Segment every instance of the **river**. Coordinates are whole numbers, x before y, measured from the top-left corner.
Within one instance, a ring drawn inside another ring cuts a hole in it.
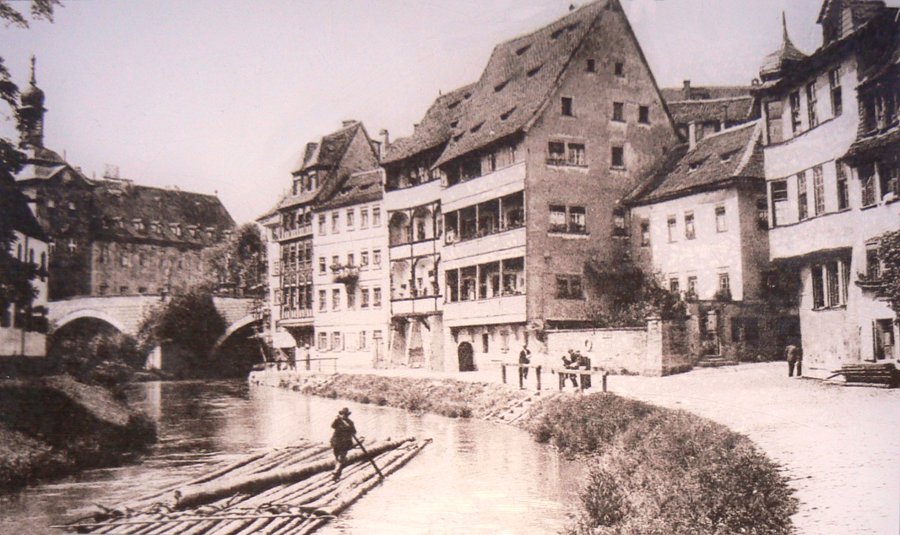
[[[202,472],[208,464],[236,458],[251,451],[290,445],[301,437],[326,443],[330,435],[330,422],[340,407],[349,406],[360,434],[372,440],[413,436],[435,440],[423,452],[319,533],[326,534],[509,534],[556,534],[568,521],[568,512],[575,508],[578,486],[583,474],[581,465],[561,459],[551,448],[535,443],[527,433],[510,426],[479,421],[410,414],[400,410],[307,396],[280,389],[247,385],[244,381],[143,383],[129,386],[129,400],[158,422],[160,441],[139,463],[121,467],[88,471],[53,483],[37,485],[0,498],[0,533],[15,535],[58,535],[62,532],[49,527],[88,514],[97,503],[113,506],[120,501],[152,492]]]

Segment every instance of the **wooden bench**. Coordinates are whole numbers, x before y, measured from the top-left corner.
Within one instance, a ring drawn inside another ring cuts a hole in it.
[[[877,385],[884,386],[888,388],[896,388],[900,383],[900,373],[891,362],[883,364],[861,364],[845,365],[839,370],[834,371],[832,375],[828,377],[829,379],[842,374],[848,384]]]

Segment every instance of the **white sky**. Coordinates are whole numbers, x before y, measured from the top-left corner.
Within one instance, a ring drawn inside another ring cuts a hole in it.
[[[45,144],[88,173],[102,174],[105,163],[119,165],[122,177],[148,184],[218,194],[237,222],[249,221],[270,208],[290,181],[290,173],[304,144],[338,128],[343,119],[360,119],[374,138],[385,127],[393,138],[408,135],[438,93],[477,80],[495,44],[550,23],[566,13],[570,0],[152,0],[65,0],[53,23],[34,22],[29,30],[0,27],[0,54],[21,88],[27,84],[30,54],[38,55],[38,84],[46,93]],[[781,44],[781,10],[785,10],[793,43],[808,54],[821,43],[821,31],[815,20],[822,0],[621,0],[660,86],[680,86],[684,78],[696,85],[747,84],[756,75],[762,58]],[[8,110],[0,108],[0,130],[9,137],[11,121]]]

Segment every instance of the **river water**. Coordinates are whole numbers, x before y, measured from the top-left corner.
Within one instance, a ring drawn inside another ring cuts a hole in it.
[[[574,510],[583,469],[579,464],[561,459],[551,448],[535,443],[527,433],[506,425],[428,415],[412,415],[400,410],[300,395],[286,390],[248,385],[244,381],[178,382],[133,384],[128,399],[158,422],[160,442],[137,464],[109,469],[91,470],[56,482],[34,486],[14,494],[0,497],[0,533],[15,535],[59,535],[52,525],[71,521],[94,510],[94,504],[109,505],[150,493],[201,473],[211,463],[234,459],[251,451],[288,446],[301,438],[328,442],[331,421],[341,406],[350,406],[359,433],[371,440],[412,436],[435,440],[405,467],[395,473],[319,533],[334,534],[547,534],[556,533],[568,523],[568,512]]]

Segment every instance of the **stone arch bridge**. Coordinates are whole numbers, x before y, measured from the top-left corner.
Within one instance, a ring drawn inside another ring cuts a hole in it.
[[[136,296],[109,296],[79,297],[56,301],[51,301],[48,305],[49,330],[50,334],[79,319],[91,319],[103,321],[124,334],[136,335],[142,320],[147,312],[161,304],[161,296],[145,295]],[[214,304],[225,320],[228,328],[215,344],[214,351],[239,330],[249,325],[260,322],[259,318],[253,314],[253,298],[218,297],[214,298]]]

